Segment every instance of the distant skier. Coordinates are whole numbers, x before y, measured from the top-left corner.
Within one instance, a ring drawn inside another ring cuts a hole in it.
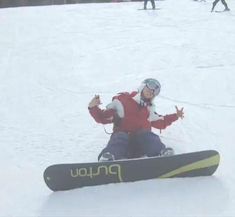
[[[230,9],[229,9],[227,4],[225,0],[215,0],[213,3],[213,5],[211,11],[212,12],[213,12],[216,5],[219,1],[221,1],[225,8],[224,11],[230,11]]]
[[[154,0],[150,0],[152,5],[152,8],[154,11],[155,7],[155,1]],[[147,4],[148,0],[144,0],[144,10],[148,9],[147,8]]]
[[[164,116],[158,115],[155,111],[155,107],[152,100],[159,94],[161,86],[159,82],[155,79],[150,78],[144,80],[138,90],[131,93],[125,92],[113,97],[113,99],[111,103],[107,105],[105,110],[101,110],[98,105],[102,104],[98,95],[93,98],[89,104],[88,108],[91,115],[95,120],[96,122],[104,124],[113,123],[113,132],[107,145],[99,155],[98,160],[103,161],[115,160],[131,158],[136,158],[145,156],[149,157],[163,155],[170,155],[174,154],[173,148],[167,148],[161,141],[159,136],[150,131],[152,127],[159,129],[164,129],[180,118],[183,119],[184,115],[183,108],[181,109],[176,108],[176,113]]]

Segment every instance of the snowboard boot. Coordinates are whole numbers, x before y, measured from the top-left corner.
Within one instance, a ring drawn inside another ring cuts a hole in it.
[[[106,152],[102,154],[99,160],[101,162],[114,161],[115,160],[114,155],[113,156],[110,152]]]
[[[170,156],[174,155],[174,150],[172,148],[168,147],[166,148],[161,150],[160,155],[161,156]]]

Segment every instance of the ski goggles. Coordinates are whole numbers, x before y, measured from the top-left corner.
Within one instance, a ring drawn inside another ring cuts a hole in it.
[[[152,89],[153,93],[155,96],[159,94],[160,90],[161,87],[159,82],[157,80],[151,79],[146,79],[144,82],[147,88],[148,87],[151,91]]]

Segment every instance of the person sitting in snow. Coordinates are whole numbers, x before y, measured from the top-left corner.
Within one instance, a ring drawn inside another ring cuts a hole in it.
[[[88,106],[89,112],[97,123],[106,124],[113,123],[113,132],[107,145],[101,152],[98,157],[98,161],[105,161],[134,158],[158,156],[173,155],[174,151],[173,149],[165,146],[160,139],[158,135],[154,134],[151,130],[152,127],[162,130],[164,129],[180,118],[183,119],[184,115],[183,108],[178,109],[176,105],[176,113],[163,116],[159,115],[155,112],[155,107],[152,100],[159,94],[161,87],[160,83],[156,79],[150,78],[144,80],[141,84],[138,90],[130,93],[125,92],[113,97],[112,102],[105,107],[107,108],[103,110],[99,108],[101,101],[99,96],[97,95],[91,100]]]
[[[227,4],[225,0],[221,0],[221,1],[225,8],[224,11],[230,11],[230,9],[229,9]],[[211,11],[212,12],[213,12],[216,5],[220,0],[215,0],[213,3],[213,5]]]

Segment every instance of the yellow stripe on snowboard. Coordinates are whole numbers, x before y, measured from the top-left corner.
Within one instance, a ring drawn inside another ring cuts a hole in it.
[[[203,160],[198,161],[194,163],[184,166],[172,171],[162,175],[158,178],[168,178],[173,177],[182,173],[183,173],[199,169],[201,169],[209,167],[218,165],[219,163],[220,158],[219,154],[218,154],[214,156]]]

